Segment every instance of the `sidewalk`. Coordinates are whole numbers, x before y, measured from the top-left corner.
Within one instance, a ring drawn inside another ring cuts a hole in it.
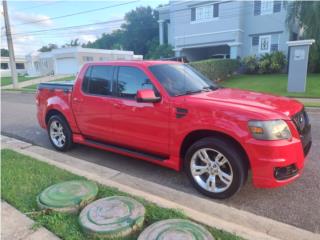
[[[32,85],[41,83],[42,82],[47,82],[56,80],[70,76],[71,75],[60,75],[56,76],[54,75],[49,75],[51,76],[46,76],[33,79],[27,81],[19,82],[19,88],[21,88]],[[0,88],[4,90],[7,89],[12,89],[13,87],[13,85],[11,84],[9,85],[3,86]]]
[[[320,103],[320,98],[296,98],[294,99],[298,100],[302,102],[309,102]]]
[[[9,148],[21,153],[56,166],[108,186],[117,188],[122,191],[134,195],[139,196],[147,200],[163,207],[181,209],[187,216],[200,223],[235,234],[246,239],[272,240],[276,239],[291,240],[312,240],[320,239],[320,235],[286,224],[267,218],[263,217],[219,203],[203,198],[173,189],[154,183],[146,181],[144,179],[131,176],[127,174],[73,157],[65,154],[50,150],[7,137],[1,136],[2,148]]]
[[[43,227],[37,228],[34,221],[29,218],[14,208],[9,204],[3,201],[1,203],[1,217],[2,221],[1,228],[1,239],[4,240],[44,240],[59,240],[59,238],[49,231]]]

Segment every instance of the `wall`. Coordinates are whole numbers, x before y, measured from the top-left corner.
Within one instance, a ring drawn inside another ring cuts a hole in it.
[[[281,11],[279,12],[266,15],[262,15],[254,16],[254,2],[246,2],[247,8],[244,9],[244,31],[245,29],[244,36],[243,47],[244,55],[258,54],[257,50],[252,47],[252,35],[256,34],[261,35],[272,35],[272,43],[276,43],[276,38],[278,38],[278,42],[279,44],[278,49],[286,54],[287,54],[288,48],[286,42],[289,41],[289,32],[287,28],[285,23],[286,15],[286,11],[283,6],[283,2],[282,1],[281,7]]]
[[[241,34],[240,18],[241,16],[240,12],[242,3],[243,2],[223,1],[219,4],[219,17],[206,22],[191,22],[191,8],[199,5],[199,1],[187,1],[185,2],[172,2],[170,11],[170,27],[169,31],[173,37],[169,36],[169,43],[177,48],[188,47],[190,46],[212,44],[218,45],[222,42],[232,42],[237,41]]]

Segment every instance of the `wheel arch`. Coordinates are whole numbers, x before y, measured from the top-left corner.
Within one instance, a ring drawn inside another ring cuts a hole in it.
[[[47,127],[50,118],[55,115],[58,115],[64,118],[64,119],[68,124],[68,120],[67,119],[62,112],[56,109],[50,109],[46,114],[45,119],[45,123]]]
[[[193,131],[186,135],[182,142],[180,149],[180,158],[182,162],[181,166],[183,167],[184,160],[183,162],[183,160],[186,154],[189,147],[197,141],[203,138],[210,137],[221,138],[229,142],[238,149],[242,156],[245,161],[245,163],[249,170],[250,166],[250,163],[249,158],[245,150],[241,144],[236,139],[229,135],[222,132],[212,130],[208,130],[204,129],[205,130],[197,130]]]

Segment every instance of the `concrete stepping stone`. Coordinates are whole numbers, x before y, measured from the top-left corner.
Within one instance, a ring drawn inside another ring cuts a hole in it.
[[[97,200],[86,206],[81,212],[79,218],[79,222],[84,232],[94,237],[113,238],[123,237],[129,235],[142,226],[144,221],[145,209],[143,205],[132,198],[120,196],[114,196]]]
[[[168,219],[170,220],[165,220],[157,222],[153,224],[148,227],[142,232],[138,238],[138,240],[214,240],[214,237],[203,227],[193,222],[188,220],[178,219]]]
[[[40,209],[48,209],[61,212],[77,212],[80,207],[84,206],[93,200],[94,200],[98,192],[98,186],[94,182],[83,180],[76,180],[72,181],[69,181],[56,184],[51,186],[47,188],[38,195],[37,200],[38,205]]]

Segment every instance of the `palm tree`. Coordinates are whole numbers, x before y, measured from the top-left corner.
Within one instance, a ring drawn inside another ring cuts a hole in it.
[[[299,39],[315,39],[316,43],[311,46],[309,60],[309,70],[312,72],[320,72],[320,1],[293,1],[287,3],[287,16],[286,21],[288,28],[293,30],[294,26],[298,26],[302,30]]]

